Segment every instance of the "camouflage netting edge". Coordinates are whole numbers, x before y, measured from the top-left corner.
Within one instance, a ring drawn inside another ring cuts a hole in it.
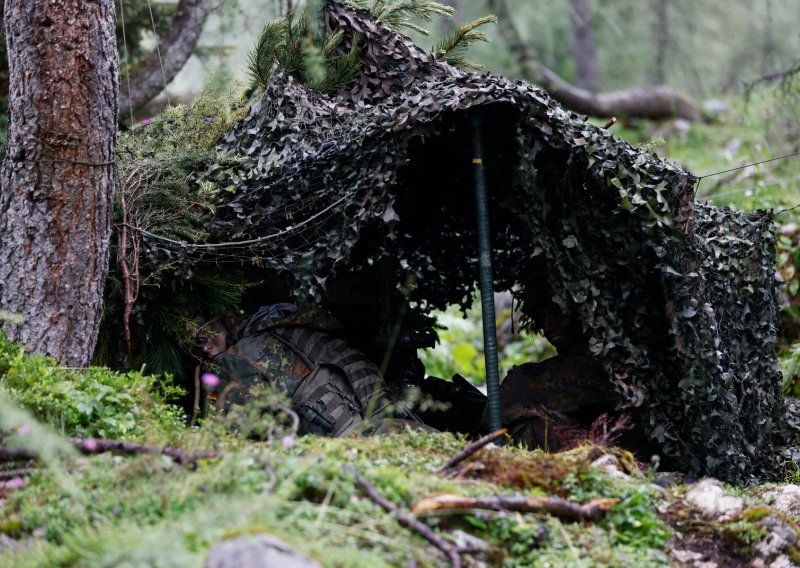
[[[408,165],[410,144],[421,139],[447,135],[447,125],[469,113],[500,107],[513,110],[516,152],[503,163],[514,168],[514,181],[498,204],[516,223],[493,227],[495,235],[514,235],[494,241],[498,251],[521,260],[497,267],[497,280],[511,283],[535,263],[545,259],[550,287],[570,311],[581,318],[593,352],[603,363],[625,406],[638,409],[641,427],[693,475],[708,474],[739,484],[781,475],[779,453],[783,405],[774,350],[777,316],[772,218],[765,214],[732,212],[693,202],[694,177],[679,167],[635,149],[556,104],[544,92],[528,84],[494,76],[465,73],[435,59],[367,15],[338,0],[326,0],[326,25],[345,32],[344,50],[357,34],[362,46],[363,73],[354,88],[333,98],[313,92],[279,72],[262,98],[226,137],[224,145],[243,159],[238,167],[213,170],[208,177],[225,188],[214,219],[205,224],[212,243],[239,243],[209,249],[208,258],[226,249],[295,279],[297,294],[319,298],[327,276],[347,267],[363,233],[376,229],[386,237],[372,247],[375,255],[395,255],[402,220],[395,211],[404,190],[399,184],[400,174]],[[452,304],[460,301],[464,286],[449,279],[433,283]],[[424,270],[425,253],[410,259],[405,272]],[[150,241],[151,249],[169,247]],[[454,273],[471,274],[470,266]]]

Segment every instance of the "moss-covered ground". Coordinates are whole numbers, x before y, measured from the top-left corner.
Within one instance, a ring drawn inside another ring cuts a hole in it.
[[[738,565],[754,554],[754,545],[766,535],[757,522],[773,512],[765,503],[723,523],[705,518],[683,501],[681,485],[665,490],[655,485],[653,475],[626,452],[587,444],[557,455],[506,446],[481,449],[445,475],[438,470],[469,441],[449,434],[407,429],[381,436],[334,439],[293,436],[285,421],[265,415],[260,419],[269,424],[267,440],[249,440],[230,433],[230,426],[212,418],[193,430],[163,418],[169,407],[146,389],[123,390],[134,406],[121,411],[136,415],[137,427],[117,434],[135,442],[153,445],[166,444],[191,452],[217,452],[220,457],[199,460],[195,467],[184,467],[162,454],[81,456],[64,450],[71,434],[100,435],[84,426],[78,414],[59,414],[59,402],[42,389],[15,396],[8,389],[25,380],[30,369],[62,378],[61,390],[71,392],[87,388],[85,379],[42,358],[26,356],[6,341],[0,351],[0,427],[5,433],[2,446],[32,448],[45,457],[40,461],[0,463],[0,566],[18,567],[63,566],[201,566],[211,547],[221,540],[252,533],[267,533],[278,537],[326,566],[446,566],[449,560],[417,532],[399,524],[396,516],[381,509],[354,479],[357,471],[386,498],[407,512],[424,499],[443,494],[471,497],[504,496],[559,497],[581,505],[600,498],[610,500],[610,507],[597,519],[577,522],[549,514],[471,509],[418,512],[415,517],[454,546],[470,549],[462,554],[465,566],[668,566],[675,543],[704,551],[724,565]],[[91,385],[118,384],[123,376],[95,368]],[[611,471],[593,464],[607,454],[616,465]],[[38,419],[19,406],[20,398],[39,415]],[[101,423],[116,423],[113,411]],[[148,404],[147,413],[136,410]]]

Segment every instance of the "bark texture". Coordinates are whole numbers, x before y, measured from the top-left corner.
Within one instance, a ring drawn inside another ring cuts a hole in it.
[[[5,0],[5,21],[9,60],[10,91],[9,96],[10,119],[7,154],[3,165],[0,198],[0,307],[25,318],[18,326],[6,321],[3,330],[9,338],[23,342],[32,352],[56,356],[65,365],[78,366],[89,364],[95,344],[102,307],[103,289],[107,274],[113,193],[118,91],[118,61],[113,0]]]
[[[504,0],[486,0],[500,21],[498,31],[517,61],[524,76],[540,85],[557,101],[567,108],[580,113],[598,117],[616,116],[620,117],[658,119],[681,118],[691,121],[698,121],[702,118],[698,109],[688,97],[669,87],[662,85],[604,93],[597,93],[575,87],[562,79],[535,57],[514,26],[512,18]]]
[[[121,120],[129,119],[130,115],[155,97],[175,78],[195,49],[207,17],[212,8],[212,0],[179,0],[169,33],[160,40],[158,48],[151,51],[142,63],[132,70],[130,81],[130,92],[128,88],[127,79],[123,77],[123,87],[120,98],[120,106]]]

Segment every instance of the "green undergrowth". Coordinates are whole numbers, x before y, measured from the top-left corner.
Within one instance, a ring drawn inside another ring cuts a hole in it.
[[[389,500],[407,509],[426,496],[443,493],[471,496],[518,493],[540,495],[541,489],[517,490],[479,478],[453,481],[435,471],[466,443],[451,435],[411,431],[387,436],[347,439],[302,438],[270,448],[269,443],[242,442],[204,428],[184,439],[185,447],[216,447],[224,457],[201,462],[196,472],[181,468],[164,457],[97,456],[76,460],[67,474],[77,491],[67,492],[46,471],[30,477],[23,488],[2,495],[0,518],[6,519],[0,529],[27,548],[0,554],[0,566],[200,566],[213,543],[237,535],[263,532],[275,535],[327,566],[445,566],[445,558],[366,497],[347,468],[358,470]],[[458,529],[486,541],[491,547],[486,556],[496,566],[562,566],[565,557],[587,566],[617,566],[626,559],[638,566],[668,565],[662,549],[670,535],[652,508],[654,493],[646,484],[617,482],[586,466],[586,449],[547,458],[577,473],[555,481],[559,493],[581,502],[600,496],[620,499],[605,519],[595,523],[570,523],[544,515],[471,511],[419,516],[422,521],[446,537]],[[496,459],[520,460],[522,450],[507,448],[495,451]]]
[[[123,438],[131,440],[146,440],[170,441],[179,437],[184,429],[184,421],[181,410],[165,401],[182,394],[181,390],[173,386],[169,378],[156,377],[136,371],[124,373],[113,372],[104,367],[92,367],[77,369],[61,367],[49,357],[27,355],[21,347],[7,340],[0,329],[0,386],[12,400],[27,408],[41,421],[62,434],[73,437]]]
[[[627,560],[638,566],[667,565],[663,548],[670,534],[654,510],[655,492],[647,482],[612,480],[589,464],[606,450],[587,446],[555,456],[511,447],[481,451],[469,460],[485,464],[457,480],[438,473],[439,468],[469,442],[453,435],[408,430],[385,436],[341,439],[292,436],[281,416],[257,413],[267,440],[249,440],[233,434],[230,425],[236,422],[239,432],[254,430],[241,421],[254,414],[244,412],[225,418],[210,416],[199,428],[187,429],[178,420],[177,413],[153,392],[154,380],[140,373],[117,374],[101,368],[78,371],[60,368],[47,358],[26,356],[19,348],[2,339],[0,353],[0,430],[6,433],[2,443],[9,447],[54,448],[33,472],[7,473],[25,463],[0,463],[0,566],[200,566],[214,543],[238,535],[264,532],[277,536],[327,566],[444,566],[444,556],[376,505],[356,482],[353,471],[359,471],[385,497],[407,511],[424,498],[439,494],[470,496],[510,495],[557,496],[581,503],[597,498],[618,499],[603,520],[574,524],[547,515],[476,511],[419,513],[419,519],[450,541],[461,531],[487,542],[484,561],[503,566],[561,566],[565,556],[587,566],[616,566]],[[125,440],[165,443],[188,452],[217,451],[219,458],[199,460],[196,469],[183,467],[162,454],[81,456],[67,450],[66,436],[111,434]],[[114,399],[103,398],[106,391],[114,391]],[[130,414],[135,418],[129,427],[125,421]]]
[[[582,505],[596,499],[614,499],[608,511],[596,521],[572,522],[552,515],[470,509],[445,511],[422,508],[415,517],[451,543],[464,542],[465,534],[484,542],[486,549],[474,558],[490,566],[669,566],[669,551],[680,532],[699,531],[709,540],[722,539],[743,559],[764,535],[757,523],[773,512],[767,506],[751,507],[725,525],[699,521],[696,513],[665,516],[665,503],[680,503],[680,490],[665,492],[655,487],[628,452],[586,444],[556,455],[509,446],[480,450],[461,463],[461,473],[454,477],[438,473],[442,465],[469,442],[451,434],[405,429],[389,435],[336,439],[291,435],[286,414],[262,411],[286,403],[266,397],[258,405],[220,418],[212,413],[199,427],[188,429],[154,391],[154,380],[139,373],[123,375],[98,368],[80,372],[57,367],[47,358],[26,356],[19,348],[4,340],[0,341],[0,431],[4,432],[2,446],[34,448],[44,459],[36,464],[0,462],[0,567],[200,566],[217,541],[261,532],[276,536],[326,566],[447,566],[445,556],[374,503],[356,480],[357,471],[385,497],[408,512],[428,498],[444,494],[468,497],[507,495],[562,498]],[[65,409],[102,391],[104,385],[135,401],[139,408],[113,402],[120,414],[139,412],[135,429],[116,432],[121,439],[163,444],[189,452],[217,452],[218,458],[198,460],[196,468],[184,467],[162,454],[78,456],[65,437],[99,432],[102,417],[95,417],[89,429]],[[605,454],[612,454],[628,477],[611,476],[591,464]],[[242,432],[263,432],[262,440],[244,439]],[[35,472],[8,473],[15,468],[32,466]],[[77,400],[61,393],[81,393]],[[477,565],[465,554],[466,566]]]

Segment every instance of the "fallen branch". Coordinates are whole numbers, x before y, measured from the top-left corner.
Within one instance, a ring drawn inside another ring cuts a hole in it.
[[[579,88],[567,82],[551,69],[546,66],[533,52],[514,25],[514,16],[504,0],[488,0],[489,7],[497,16],[501,23],[498,27],[498,32],[514,56],[525,78],[536,83],[548,92],[551,97],[570,110],[591,116],[604,117],[614,115],[618,117],[655,119],[682,118],[691,121],[699,121],[703,118],[692,100],[664,84],[611,92],[598,93]]]
[[[361,474],[351,467],[345,466],[345,469],[351,473],[370,499],[387,512],[395,516],[400,524],[415,531],[426,540],[444,553],[448,558],[452,567],[461,568],[461,559],[459,551],[456,547],[445,541],[426,525],[417,520],[411,515],[404,511],[380,494],[377,488],[366,480]]]
[[[216,452],[188,452],[180,449],[152,446],[118,440],[96,439],[70,439],[74,446],[83,454],[90,455],[110,452],[129,455],[149,454],[158,455],[167,455],[183,466],[195,466],[197,461],[203,459],[214,459],[222,456]]]
[[[564,520],[575,521],[595,520],[599,518],[620,500],[611,498],[595,499],[584,505],[567,501],[558,497],[493,496],[472,498],[453,495],[440,495],[420,501],[411,511],[416,514],[442,510],[463,509],[481,509],[499,511],[510,511],[530,513],[546,513]]]
[[[440,468],[439,473],[444,473],[453,468],[458,464],[485,446],[503,436],[507,433],[507,428],[502,428],[485,436],[484,436],[457,453]]]
[[[34,468],[20,468],[10,470],[0,471],[0,481],[8,480],[13,479],[17,477],[26,477],[31,475],[39,471],[38,469]]]
[[[179,449],[145,445],[118,440],[73,438],[69,441],[83,454],[90,455],[112,452],[117,454],[136,455],[144,454],[161,455],[167,455],[183,466],[194,467],[198,460],[220,458],[220,454],[213,452],[189,452]],[[37,459],[38,455],[32,450],[24,448],[11,448],[0,445],[0,463]]]

